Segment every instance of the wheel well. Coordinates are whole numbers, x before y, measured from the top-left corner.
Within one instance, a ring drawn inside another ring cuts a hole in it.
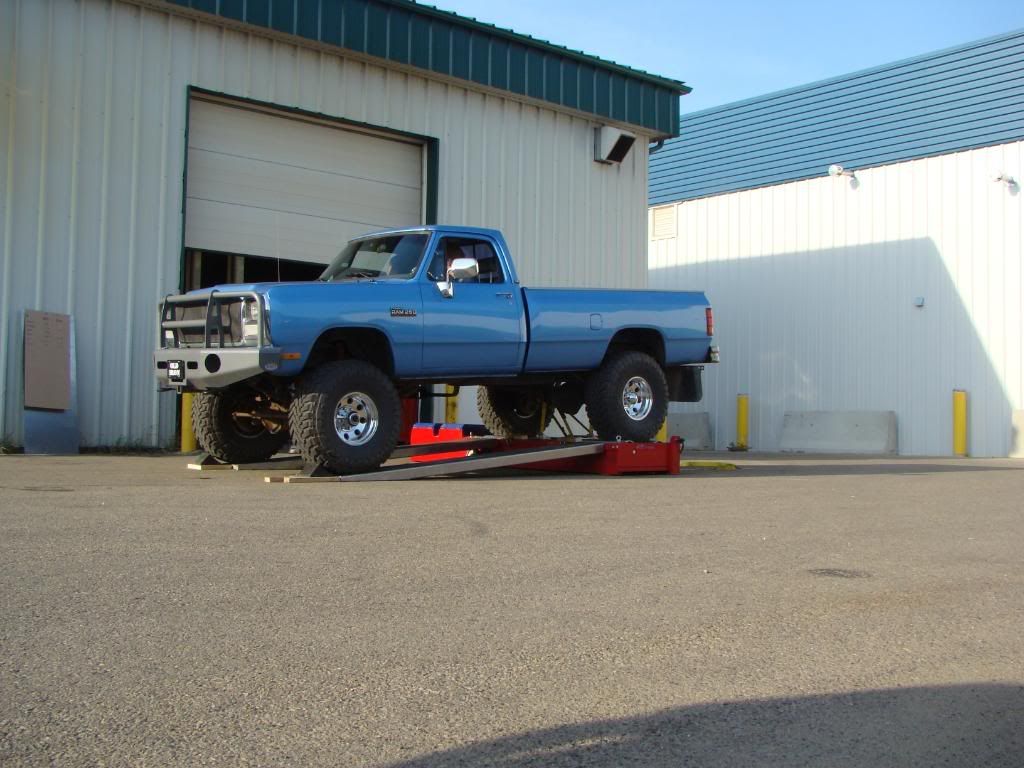
[[[654,329],[636,328],[618,330],[612,338],[605,355],[605,360],[617,353],[627,351],[639,351],[651,355],[664,368],[665,362],[665,347],[663,338],[660,332]]]
[[[308,369],[328,360],[349,359],[357,359],[371,363],[389,376],[394,376],[394,361],[390,341],[382,331],[371,328],[335,328],[323,332],[314,343],[305,367]]]

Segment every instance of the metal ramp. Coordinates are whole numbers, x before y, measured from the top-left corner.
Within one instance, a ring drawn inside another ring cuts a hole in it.
[[[386,466],[378,470],[359,474],[335,476],[318,476],[302,475],[264,478],[267,482],[300,483],[339,482],[366,482],[423,479],[433,477],[445,477],[501,468],[534,468],[533,465],[576,460],[604,454],[607,442],[590,440],[572,443],[558,441],[543,441],[556,444],[515,447],[517,442],[535,443],[539,441],[513,441],[496,438],[473,438],[465,440],[405,446],[396,450],[392,458],[432,455],[471,450],[479,453],[470,456],[433,461]]]

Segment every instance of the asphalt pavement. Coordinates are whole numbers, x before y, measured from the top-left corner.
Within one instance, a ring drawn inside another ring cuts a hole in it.
[[[288,485],[263,483],[262,473],[188,471],[181,456],[0,457],[0,764],[11,765],[503,766],[1024,766],[1024,460],[779,458],[740,456],[738,472],[698,470],[675,477],[600,478],[526,474],[396,483]]]

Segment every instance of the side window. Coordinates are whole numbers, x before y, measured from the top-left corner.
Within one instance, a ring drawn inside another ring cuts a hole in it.
[[[503,283],[505,280],[500,261],[492,245],[486,241],[476,241],[472,247],[472,257],[476,258],[479,264],[479,275],[475,282],[484,283]]]
[[[475,258],[479,265],[479,275],[475,278],[457,281],[467,283],[504,283],[505,278],[500,261],[491,243],[485,240],[461,238],[442,238],[433,254],[428,274],[431,280],[439,281],[444,279],[447,267],[455,258],[468,257]]]

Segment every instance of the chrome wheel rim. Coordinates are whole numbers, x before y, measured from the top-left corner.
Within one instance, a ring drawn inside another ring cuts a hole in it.
[[[650,413],[654,405],[653,389],[647,380],[639,376],[634,376],[627,381],[622,392],[622,405],[627,416],[634,421],[643,421]]]
[[[361,392],[350,392],[340,398],[336,407],[334,418],[334,427],[339,438],[345,444],[355,446],[363,445],[371,440],[377,431],[379,424],[379,413],[376,405],[372,398]]]

